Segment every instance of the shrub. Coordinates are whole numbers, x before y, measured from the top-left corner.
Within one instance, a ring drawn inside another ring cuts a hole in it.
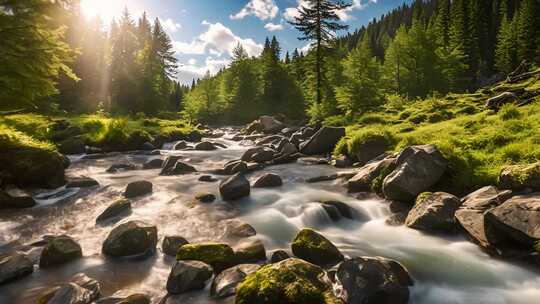
[[[369,141],[379,140],[386,143],[388,147],[392,147],[395,142],[395,139],[389,131],[385,130],[383,126],[378,127],[366,128],[351,132],[348,136],[340,140],[336,146],[334,151],[334,155],[354,155],[358,153],[363,144]]]
[[[501,107],[501,108],[498,113],[499,116],[501,120],[505,121],[513,119],[517,119],[521,117],[521,114],[517,106],[513,104],[506,104]]]
[[[418,113],[411,115],[408,119],[408,121],[413,122],[411,123],[419,124],[427,120],[427,115],[423,113]]]
[[[383,116],[379,114],[375,114],[371,113],[372,114],[367,114],[361,117],[358,121],[358,123],[366,125],[375,124],[385,124],[387,121],[387,119]]]

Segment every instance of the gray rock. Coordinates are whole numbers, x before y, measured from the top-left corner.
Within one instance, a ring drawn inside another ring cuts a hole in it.
[[[205,151],[209,151],[216,150],[217,148],[213,143],[206,141],[202,141],[194,146],[195,151],[196,150]]]
[[[412,201],[421,193],[427,190],[438,182],[445,172],[447,168],[448,162],[434,145],[426,145],[424,146],[415,146],[406,148],[401,152],[396,160],[396,169],[385,178],[383,184],[383,191],[384,195],[387,199],[404,201]]]
[[[499,177],[499,184],[501,188],[505,189],[520,190],[527,189],[540,190],[540,162],[536,162],[536,163],[524,165],[518,165],[508,166],[503,169]]]
[[[283,184],[281,177],[279,175],[271,173],[267,173],[258,178],[255,182],[253,186],[254,188],[258,188],[277,187],[282,186]]]
[[[165,160],[158,158],[147,161],[143,165],[143,169],[149,170],[150,169],[158,169],[163,167],[164,161]]]
[[[144,294],[133,294],[126,297],[124,297],[114,296],[100,299],[95,302],[95,304],[148,304],[152,303],[150,297]]]
[[[114,164],[109,167],[106,171],[108,173],[116,173],[122,171],[127,171],[136,170],[137,168],[138,167],[134,164],[130,163],[120,163],[118,164]]]
[[[251,161],[253,156],[254,155],[261,152],[265,150],[265,148],[263,147],[254,147],[249,149],[244,152],[241,158],[242,161],[247,162]]]
[[[0,254],[0,285],[6,283],[11,282],[29,275],[33,272],[33,263],[27,256],[22,253],[16,252],[8,254]]]
[[[119,199],[106,208],[96,219],[96,222],[102,222],[128,214],[131,210],[131,203],[129,200],[123,199]]]
[[[323,236],[312,229],[306,228],[300,231],[292,242],[291,247],[293,254],[297,257],[314,264],[323,267],[335,265],[340,262],[343,261],[344,257],[336,246]]]
[[[129,183],[126,188],[124,194],[125,198],[132,198],[152,193],[153,189],[153,185],[152,183],[147,181],[141,180],[142,181],[137,181]]]
[[[290,257],[288,253],[286,251],[282,250],[277,250],[273,252],[271,256],[270,263],[277,263],[284,260],[288,259]]]
[[[347,182],[348,191],[352,193],[364,191],[371,191],[371,187],[373,182],[386,168],[390,167],[395,160],[396,159],[392,157],[388,157],[378,161],[370,162],[359,169],[356,175]]]
[[[68,183],[66,184],[66,188],[83,188],[90,187],[99,186],[99,184],[95,179],[83,176],[81,177],[73,177],[68,179]]]
[[[225,200],[235,200],[247,196],[249,196],[250,192],[250,185],[248,181],[242,174],[238,173],[234,175],[221,182],[219,188],[221,196]]]
[[[18,196],[14,197],[8,194],[3,192],[0,189],[0,210],[5,209],[15,209],[30,208],[38,204],[37,203],[31,196]]]
[[[260,261],[266,261],[266,251],[264,245],[261,240],[255,239],[247,239],[233,247],[237,263],[248,263]]]
[[[48,268],[56,266],[67,263],[74,260],[82,257],[82,249],[80,245],[72,238],[68,236],[57,236],[49,239],[47,243],[43,249],[40,257],[39,264],[40,268]]]
[[[259,116],[259,121],[262,127],[262,132],[269,134],[270,133],[275,133],[279,132],[286,127],[285,126],[282,122],[271,116],[261,116],[260,118]]]
[[[180,141],[173,146],[173,150],[182,150],[187,148],[188,146],[187,142],[183,141]]]
[[[242,221],[235,219],[234,219],[226,221],[225,237],[230,238],[245,238],[250,237],[256,235],[256,230],[250,225],[249,224]]]
[[[251,157],[251,161],[258,163],[264,163],[270,161],[275,158],[276,152],[273,150],[269,149],[265,149],[261,151],[257,153],[256,153]]]
[[[179,160],[183,157],[179,156],[175,156],[168,156],[165,160],[162,166],[162,171],[161,169],[160,175],[171,175],[171,172],[172,170],[175,166],[178,160]]]
[[[218,274],[213,280],[210,291],[211,296],[215,298],[223,298],[234,295],[236,292],[236,288],[248,275],[253,273],[257,271],[261,266],[256,264],[241,264],[225,270]]]
[[[356,150],[358,151],[355,156],[361,166],[367,163],[386,152],[389,147],[387,140],[380,138],[374,138],[369,140],[368,140],[360,145]]]
[[[343,218],[354,219],[358,217],[357,213],[351,207],[345,203],[337,201],[325,201],[320,203],[323,208],[327,213],[333,221],[338,221]]]
[[[345,128],[323,127],[312,136],[309,140],[305,142],[300,145],[300,152],[307,155],[313,155],[324,154],[332,152],[338,142],[341,138],[345,136]]]
[[[112,229],[102,246],[102,253],[112,257],[122,257],[140,255],[147,255],[155,252],[157,241],[157,229],[155,226],[151,226],[139,221],[131,221],[121,224]]]
[[[186,163],[179,161],[177,161],[173,168],[169,171],[167,175],[181,175],[193,173],[198,171],[194,168],[194,167]]]
[[[413,286],[413,282],[405,268],[399,263],[395,261],[382,258],[374,258],[359,257],[341,262],[337,267],[335,290],[336,295],[346,303],[355,304],[404,304],[408,303],[409,297],[409,286]]]
[[[239,173],[244,173],[248,171],[248,166],[246,162],[242,161],[236,161],[227,164],[224,169],[225,174],[229,175],[233,175]]]
[[[460,200],[456,196],[442,192],[437,192],[435,193],[422,193],[417,199],[415,205],[409,213],[406,220],[406,225],[411,228],[431,231],[435,230],[451,232],[456,229],[455,213],[461,204]]]
[[[189,243],[186,239],[180,236],[165,236],[162,243],[162,250],[164,254],[171,256],[176,256],[177,251],[180,246],[184,245]]]
[[[180,294],[188,291],[202,289],[205,287],[206,283],[213,275],[212,267],[200,261],[189,260],[187,261],[178,261],[171,271],[167,281],[167,291],[172,294]]]
[[[99,282],[90,278],[83,274],[77,274],[72,280],[72,282],[49,289],[40,296],[37,303],[44,304],[90,304],[99,297],[101,290]]]
[[[512,196],[512,191],[502,191],[492,186],[486,186],[462,198],[462,206],[456,211],[455,216],[458,222],[464,229],[473,242],[474,242],[486,250],[492,252],[497,252],[496,247],[501,241],[500,235],[485,225],[485,214],[489,211],[503,203]]]

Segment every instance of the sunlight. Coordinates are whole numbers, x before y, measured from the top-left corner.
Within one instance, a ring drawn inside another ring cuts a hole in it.
[[[87,18],[98,17],[102,19],[106,23],[110,22],[112,19],[121,15],[122,11],[126,4],[124,1],[112,0],[81,0],[81,10]]]

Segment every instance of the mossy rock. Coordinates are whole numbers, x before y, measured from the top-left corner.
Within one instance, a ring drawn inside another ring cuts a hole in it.
[[[324,281],[324,272],[320,267],[299,259],[294,258],[290,258],[275,264],[266,265],[258,270],[258,271],[247,276],[245,280],[237,287],[236,304],[251,304],[253,303],[262,304],[342,304],[342,301],[335,297],[331,290],[331,286]]]
[[[509,166],[503,169],[499,177],[499,183],[501,187],[505,189],[520,190],[527,188],[530,188],[536,190],[540,190],[540,162],[536,162],[536,163],[524,165],[517,165]]]
[[[335,265],[344,259],[344,257],[336,246],[323,236],[312,229],[305,228],[298,233],[291,245],[292,251],[294,255],[309,262],[323,267]]]
[[[229,245],[222,243],[215,243],[210,242],[206,243],[197,243],[184,245],[179,248],[176,256],[178,260],[195,260],[203,262],[212,266],[215,272],[217,273],[227,268],[235,265],[236,256],[233,250]]]
[[[82,251],[81,247],[75,240],[68,236],[59,236],[51,239],[43,249],[41,255],[39,264],[41,268],[51,267],[63,264],[82,257]]]

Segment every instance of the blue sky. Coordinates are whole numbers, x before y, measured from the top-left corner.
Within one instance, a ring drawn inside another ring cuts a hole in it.
[[[307,42],[297,40],[299,33],[285,21],[294,17],[298,8],[306,0],[162,0],[158,1],[142,0],[82,0],[83,12],[91,16],[97,15],[106,21],[119,14],[123,7],[127,6],[134,17],[145,11],[153,18],[158,17],[172,38],[181,66],[178,78],[182,83],[190,83],[192,79],[200,77],[208,70],[213,73],[229,63],[231,50],[238,42],[242,43],[250,55],[258,55],[266,37],[275,35],[280,42],[284,53],[295,49],[305,49]],[[351,31],[367,23],[374,18],[410,0],[348,0],[354,5],[346,11],[338,12],[342,22],[349,25]]]

